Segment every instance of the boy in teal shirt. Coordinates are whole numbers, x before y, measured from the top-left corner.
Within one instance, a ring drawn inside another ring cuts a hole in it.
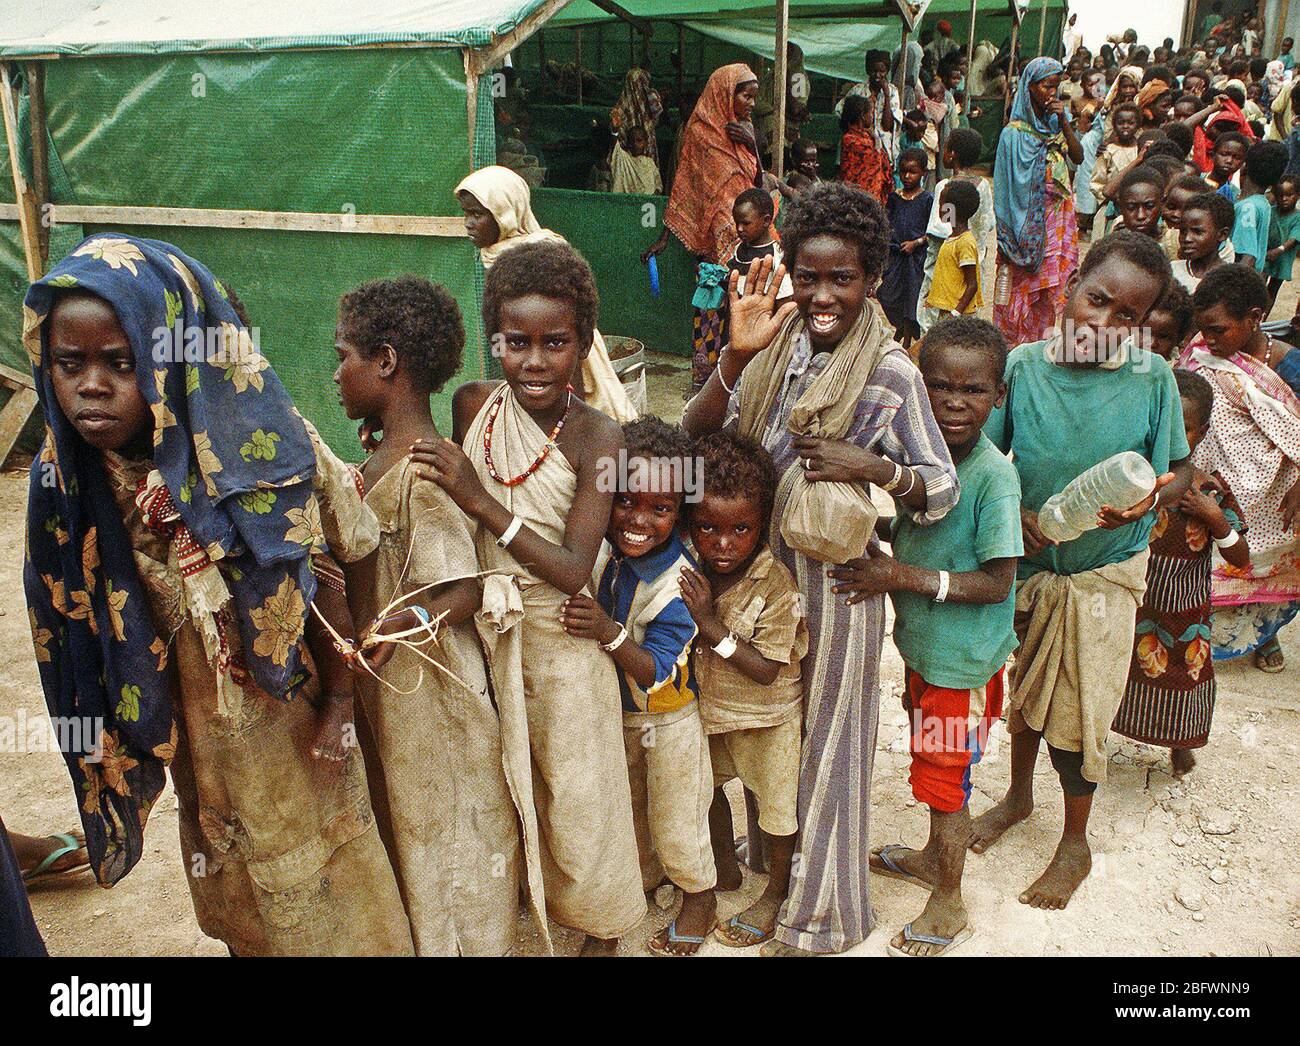
[[[1234,205],[1235,221],[1231,237],[1238,264],[1250,265],[1261,273],[1265,269],[1272,212],[1266,193],[1273,188],[1284,172],[1288,158],[1287,147],[1279,142],[1261,142],[1252,146],[1248,152],[1241,173],[1241,195]]]
[[[1190,482],[1191,470],[1178,390],[1168,363],[1133,342],[1171,280],[1169,263],[1156,240],[1123,230],[1094,245],[1081,266],[1065,308],[1060,332],[1049,341],[1022,345],[1008,356],[1006,402],[992,413],[983,431],[1000,450],[1012,453],[1022,490],[1021,513],[1025,552],[1017,571],[1016,632],[1021,644],[1012,673],[1007,728],[1012,737],[1012,782],[1004,800],[972,822],[972,848],[981,853],[1033,810],[1033,773],[1040,741],[1044,735],[1065,796],[1065,831],[1049,867],[1020,897],[1021,902],[1043,909],[1063,909],[1092,866],[1086,831],[1093,793],[1106,774],[1105,738],[1124,690],[1123,666],[1131,655],[1137,611],[1145,591],[1147,549],[1156,503],[1176,504]],[[1045,540],[1036,518],[1043,503],[1086,469],[1118,453],[1132,450],[1147,458],[1159,478],[1151,496],[1129,508],[1102,506],[1096,528],[1060,545]]]
[[[961,490],[960,502],[941,521],[921,528],[906,513],[878,524],[878,537],[893,544],[893,557],[871,548],[867,557],[829,571],[852,601],[889,591],[896,607],[893,637],[906,665],[904,704],[911,717],[911,782],[914,798],[930,807],[930,837],[921,851],[894,844],[874,852],[870,861],[873,870],[933,888],[924,912],[891,941],[889,950],[909,956],[941,955],[971,935],[960,887],[970,832],[970,773],[987,745],[988,732],[1002,713],[1005,660],[1017,644],[1014,631],[1014,572],[1023,550],[1020,517],[1020,484],[1012,463],[980,432],[992,409],[1003,401],[1007,349],[1001,334],[991,324],[971,316],[939,320],[927,333],[919,359],[931,407],[956,467]]]

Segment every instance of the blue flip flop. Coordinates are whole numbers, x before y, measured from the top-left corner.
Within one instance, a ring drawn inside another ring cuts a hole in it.
[[[684,935],[676,933],[676,920],[674,919],[668,927],[668,938],[666,943],[684,943],[702,945],[706,939],[702,936]],[[653,936],[647,943],[647,948],[652,954],[662,957],[689,957],[698,953],[679,954],[669,951],[663,947],[655,947]]]
[[[940,951],[927,956],[914,956],[893,945],[892,942],[887,944],[887,950],[890,956],[908,958],[931,957],[935,958],[943,956],[963,943],[973,935],[973,928],[968,925],[951,938],[917,933],[912,932],[912,923],[903,926],[902,933],[906,942],[913,943],[923,943],[940,946]]]
[[[69,854],[84,850],[86,842],[71,834],[61,833],[48,837],[64,844],[52,851],[34,868],[22,874],[23,883],[27,888],[55,879],[73,875],[90,869],[89,860],[56,870],[52,870],[52,866],[58,861]]]
[[[723,935],[721,925],[715,927],[714,935],[719,942],[728,947],[735,948],[744,948],[756,946],[774,938],[775,934],[775,927],[769,932],[741,921],[739,915],[731,917],[726,925],[738,928],[754,935],[756,939],[744,944],[739,943]]]
[[[902,844],[890,844],[872,853],[872,857],[878,857],[884,864],[886,868],[879,868],[873,865],[869,865],[872,873],[912,883],[928,890],[932,890],[932,885],[914,874],[908,872],[896,864],[892,859],[890,855],[896,851],[910,849]]]

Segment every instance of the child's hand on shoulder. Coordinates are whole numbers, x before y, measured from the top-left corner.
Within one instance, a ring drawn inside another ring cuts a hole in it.
[[[619,634],[619,627],[591,597],[581,594],[576,594],[568,598],[562,605],[560,613],[561,622],[565,632],[574,637],[590,639],[601,644],[611,643]]]
[[[831,568],[828,572],[829,576],[840,583],[833,586],[832,592],[838,594],[848,593],[846,605],[852,605],[874,595],[886,593],[898,589],[900,580],[900,565],[892,556],[877,548],[868,548],[866,557],[851,560],[842,566]]]
[[[476,517],[488,496],[472,463],[459,445],[448,439],[433,441],[418,440],[411,448],[410,458],[417,467],[417,477],[438,484],[467,515]]]

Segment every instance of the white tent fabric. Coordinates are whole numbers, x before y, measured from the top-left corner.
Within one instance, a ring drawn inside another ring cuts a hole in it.
[[[192,0],[148,0],[0,0],[0,54],[8,56],[43,54],[128,54],[231,50],[265,50],[305,46],[351,46],[370,43],[446,43],[453,46],[481,46],[513,28],[545,0],[386,0],[381,4],[360,4],[353,0],[296,0],[272,4],[264,0],[224,0],[211,4],[197,4]]]

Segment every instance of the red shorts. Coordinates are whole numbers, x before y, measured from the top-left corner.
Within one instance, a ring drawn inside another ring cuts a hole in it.
[[[982,687],[971,689],[953,689],[931,685],[909,667],[905,674],[905,698],[911,722],[910,750],[912,755],[910,781],[915,799],[941,812],[956,812],[968,804],[970,793],[970,770],[986,750],[990,728],[1002,715],[1005,670],[1001,669]]]

